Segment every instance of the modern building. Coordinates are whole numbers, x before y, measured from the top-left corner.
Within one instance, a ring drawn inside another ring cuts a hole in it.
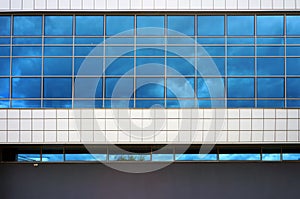
[[[300,0],[1,0],[0,15],[0,172],[5,178],[1,189],[5,198],[42,198],[41,193],[46,198],[81,198],[92,192],[91,198],[102,196],[109,197],[141,198],[159,197],[166,191],[166,198],[196,197],[200,194],[206,197],[240,198],[244,192],[246,198],[269,198],[296,197],[297,189],[295,178],[299,177],[300,142]],[[54,193],[48,187],[56,188],[54,178],[62,182],[61,189]],[[158,184],[149,192],[142,180]],[[25,183],[26,179],[35,174],[39,175],[34,182]],[[84,183],[82,191],[78,178],[94,183],[88,185]],[[256,178],[265,183],[270,183],[270,187],[256,184]],[[36,194],[27,190],[32,186],[38,187]],[[13,192],[13,183],[18,184],[17,192]],[[197,190],[198,181],[205,188]],[[97,183],[105,188],[97,190]],[[177,175],[183,180],[175,179],[172,175]],[[139,189],[134,193],[128,193],[135,188]],[[98,166],[99,161],[106,166]],[[72,196],[71,187],[75,187]]]

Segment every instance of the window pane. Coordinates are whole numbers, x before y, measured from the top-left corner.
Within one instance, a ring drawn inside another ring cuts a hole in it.
[[[194,98],[195,94],[194,87],[194,78],[167,78],[167,98]]]
[[[104,108],[133,108],[134,106],[133,100],[105,100],[104,103]]]
[[[225,48],[222,46],[218,46],[210,47],[206,46],[202,47],[203,46],[198,46],[197,51],[197,55],[200,56],[210,57],[211,56],[224,56],[225,54]]]
[[[4,38],[0,38],[0,43],[3,44],[10,44],[11,40],[11,39],[6,37]]]
[[[282,38],[257,38],[257,44],[282,44],[283,46],[284,42],[284,38],[280,37]]]
[[[223,98],[224,96],[224,79],[222,78],[198,78],[198,91],[197,89],[198,95],[197,93],[198,98]]]
[[[244,46],[240,47],[240,46],[231,47],[233,46],[229,47],[228,48],[228,56],[254,56],[254,47]]]
[[[151,58],[145,57],[147,58],[142,57],[144,58],[137,58],[136,61],[136,66],[137,66],[136,70],[136,74],[139,75],[154,75],[163,76],[165,73],[165,58]]]
[[[44,55],[47,56],[72,56],[72,54],[73,48],[71,47],[66,47],[62,46],[56,47],[47,47],[49,46],[45,47],[45,50]]]
[[[157,46],[153,47],[149,46],[146,46],[142,47],[138,47],[136,51],[136,55],[139,56],[163,56],[165,55],[165,51],[163,46]],[[133,54],[134,53],[130,54],[132,56]]]
[[[282,78],[259,78],[257,79],[258,95],[256,95],[260,98],[280,98],[284,97],[284,79]]]
[[[137,87],[136,93],[136,97],[139,98],[164,98],[164,79],[162,78],[137,78],[136,81],[136,89]]]
[[[96,46],[98,47],[92,46],[76,46],[75,49],[75,56],[103,56],[104,54],[103,52],[104,50],[103,46]],[[71,49],[70,51],[72,52]]]
[[[160,35],[164,35],[164,16],[137,16],[137,34],[138,36],[143,35],[153,35],[157,36]],[[149,28],[147,29],[142,29],[144,28]],[[148,29],[151,28],[153,29]]]
[[[254,108],[255,106],[255,101],[253,100],[228,100],[227,103],[227,108]]]
[[[195,54],[195,48],[193,47],[177,46],[168,46],[167,49],[167,56],[194,56]]]
[[[10,58],[0,58],[0,75],[6,76],[10,75]]]
[[[72,101],[70,100],[44,100],[43,103],[43,107],[46,108],[71,108],[72,106]]]
[[[20,46],[18,47],[13,47],[13,56],[42,56],[42,49],[41,47],[31,46]]]
[[[76,16],[76,35],[103,35],[103,16]]]
[[[284,100],[257,100],[257,107],[260,108],[284,108]]]
[[[194,35],[194,16],[168,16],[168,35],[173,36],[180,35],[182,34],[191,36]]]
[[[7,98],[9,97],[10,89],[10,85],[9,87],[10,83],[9,78],[0,78],[0,98]]]
[[[184,99],[186,100],[167,100],[167,104],[166,107],[169,108],[195,108],[195,101],[193,100],[188,100]]]
[[[0,46],[0,56],[10,56],[10,47],[6,46],[2,47],[4,46]]]
[[[287,75],[300,75],[300,58],[287,58],[287,64],[286,62],[287,66],[286,64]]]
[[[110,36],[122,33],[121,35],[133,35],[134,33],[133,28],[134,30],[134,17],[132,16],[106,16],[106,35]],[[127,32],[124,32],[125,31]]]
[[[225,43],[225,39],[223,38],[218,38],[214,37],[208,38],[204,38],[200,37],[202,38],[197,38],[197,42],[199,45],[206,44],[223,44]]]
[[[99,37],[85,38],[86,37],[80,38],[76,37],[75,40],[75,44],[83,44],[94,45],[103,44],[103,37]]]
[[[27,35],[41,35],[42,33],[42,16],[14,16],[14,35]]]
[[[73,103],[73,108],[101,108],[103,107],[102,103],[103,105],[103,101],[101,100],[95,100],[91,99],[93,100],[74,100]]]
[[[44,41],[46,45],[49,44],[73,44],[73,38],[59,37],[53,37],[49,38],[45,38]]]
[[[299,30],[300,22],[300,16],[286,16],[287,30],[287,35],[295,35],[299,36],[300,34],[300,28]]]
[[[284,75],[284,59],[282,58],[257,58],[257,74],[260,75]]]
[[[74,74],[82,76],[83,75],[91,75],[95,76],[96,75],[101,76],[103,73],[103,58],[85,57],[87,58],[75,58],[74,63]]]
[[[279,46],[281,47],[276,46],[278,47],[272,46],[260,46],[258,47],[257,48],[257,56],[284,56],[284,47]]]
[[[42,59],[40,58],[13,58],[12,63],[12,75],[14,76],[18,76],[25,75],[23,76],[30,75],[41,75],[42,67]]]
[[[231,98],[253,98],[254,96],[254,79],[252,78],[228,78],[228,97]]]
[[[224,35],[224,16],[198,16],[198,35],[201,36],[220,36]],[[213,23],[213,27],[212,25]]]
[[[228,35],[231,36],[239,36],[250,35],[250,36],[254,35],[254,17],[252,16],[229,16],[227,17],[228,29]]]
[[[283,26],[284,17],[282,16],[257,16],[257,35],[283,35],[284,25]]]
[[[254,40],[255,42],[254,38],[227,38],[227,43],[230,44],[253,44],[255,43]]]
[[[164,106],[164,100],[136,100],[136,108],[163,108]]]
[[[225,62],[224,60],[226,59],[222,58],[198,58],[197,61],[198,61],[197,66],[198,68],[197,75],[203,76],[212,75],[210,76],[214,75],[215,76],[224,75]]]
[[[72,79],[70,78],[44,78],[44,98],[71,98],[72,96]]]
[[[72,31],[73,27],[72,23],[73,21],[73,17],[71,16],[45,16],[45,35],[59,35],[63,36],[63,35],[67,36],[72,35]]]
[[[15,98],[40,98],[41,96],[41,79],[39,78],[13,78],[12,81],[12,97]]]
[[[13,38],[13,44],[38,44],[42,45],[42,39],[41,37],[39,38],[35,38],[29,37],[27,38],[21,37],[19,38]]]
[[[300,78],[287,78],[286,88],[287,90],[287,97],[290,98],[300,98],[300,91],[299,87],[300,83]]]
[[[247,76],[254,75],[254,58],[228,58],[227,67],[227,74],[231,76],[237,75],[235,76],[241,75],[245,75]]]
[[[105,83],[105,97],[108,98],[129,98],[134,95],[132,94],[134,93],[133,86],[134,85],[133,78],[106,78]]]
[[[107,46],[106,49],[106,56],[117,56],[115,57],[123,56],[133,56],[134,54],[134,47],[132,46],[121,46],[123,47],[115,46]],[[136,51],[137,56],[139,56],[139,50]],[[147,53],[149,54],[153,52],[153,51],[149,52]],[[151,56],[156,56],[154,55],[153,55]],[[146,48],[145,50],[147,50]]]
[[[41,101],[39,100],[12,100],[12,108],[41,108]]]
[[[195,63],[194,58],[167,58],[167,75],[175,75],[179,76],[186,75],[194,75],[195,73],[195,69],[194,65]]]
[[[44,58],[44,75],[72,75],[72,58]]]
[[[10,34],[10,27],[11,21],[10,16],[0,16],[0,35],[3,36],[9,36]]]
[[[127,75],[133,75],[134,61],[134,59],[132,58],[106,58],[106,75]]]
[[[287,106],[285,107],[290,108],[300,108],[300,100],[287,100]]]
[[[102,98],[102,78],[82,78],[77,77],[75,80],[75,96],[73,97],[78,98]],[[96,102],[93,102],[93,106],[95,103]],[[93,86],[96,85],[97,85],[97,87]],[[78,84],[76,84],[77,81]]]
[[[296,46],[287,46],[286,49],[286,55],[289,56],[300,56],[300,47]]]
[[[225,101],[223,100],[204,100],[200,99],[199,101],[198,99],[198,106],[196,107],[201,108],[224,108],[225,106]]]

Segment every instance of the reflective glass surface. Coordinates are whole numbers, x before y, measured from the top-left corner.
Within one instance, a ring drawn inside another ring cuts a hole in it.
[[[164,20],[165,20],[164,16],[137,16],[137,35],[140,36],[163,36],[164,34]]]
[[[76,35],[79,36],[88,36],[93,35],[93,36],[97,35],[98,36],[103,35],[103,16],[76,16]]]
[[[198,16],[198,35],[201,36],[220,36],[224,35],[224,16]]]
[[[73,17],[71,16],[45,16],[45,35],[49,35],[50,36],[55,35],[64,36],[68,36],[72,35],[73,29],[72,30],[73,24]]]
[[[229,16],[227,17],[228,29],[227,27],[228,35],[231,36],[253,36],[254,34],[254,17],[252,16]]]
[[[279,36],[283,35],[284,31],[284,17],[282,16],[257,16],[256,22],[257,26],[257,32],[256,30],[257,35],[263,35],[261,36],[270,35],[279,35]]]
[[[42,33],[42,17],[40,16],[15,16],[14,19],[14,35],[17,36],[41,35]]]
[[[11,31],[11,27],[10,29],[11,24],[11,20],[10,16],[0,16],[0,36],[9,36]]]
[[[194,27],[194,16],[168,16],[168,20],[167,18],[168,24],[168,35],[172,36],[177,35],[186,35],[191,36],[189,35],[194,35],[195,28]]]
[[[128,35],[133,35],[134,31],[133,32],[134,26],[134,17],[132,16],[106,16],[106,35],[111,36],[117,35],[119,34],[123,36]]]

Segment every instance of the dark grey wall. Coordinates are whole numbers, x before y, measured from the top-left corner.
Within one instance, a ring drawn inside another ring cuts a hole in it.
[[[36,168],[31,164],[0,164],[0,199],[97,199],[101,198],[108,199],[183,199],[197,198],[212,199],[254,199],[269,199],[300,198],[300,188],[299,184],[300,174],[300,163],[175,163],[166,168],[155,172],[142,174],[131,174],[119,172],[100,164],[41,164]]]

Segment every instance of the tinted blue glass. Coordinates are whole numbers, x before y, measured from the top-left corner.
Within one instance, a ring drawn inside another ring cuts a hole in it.
[[[6,38],[8,37],[4,38],[0,38],[0,43],[3,44],[10,44],[10,40],[11,42],[10,38]]]
[[[194,35],[195,30],[194,29],[194,16],[168,16],[168,35],[169,35],[173,36],[182,34],[187,35]],[[180,33],[177,33],[178,32]]]
[[[70,78],[44,78],[44,98],[71,98],[72,96],[72,79]]]
[[[72,35],[72,31],[73,27],[72,23],[73,21],[73,17],[71,16],[45,16],[45,35],[58,35],[65,36]]]
[[[167,49],[167,56],[194,56],[195,54],[195,48],[193,46],[189,47],[181,46],[168,46]]]
[[[2,36],[6,36],[10,35],[10,27],[11,21],[10,16],[0,16],[0,35]]]
[[[300,106],[300,100],[287,100],[287,107],[290,108],[299,108]]]
[[[177,44],[184,45],[194,45],[195,42],[194,37],[167,37],[166,40],[167,46],[168,44],[179,45]]]
[[[105,100],[104,103],[104,108],[133,108],[134,106],[134,102],[131,100]]]
[[[257,81],[257,91],[258,89],[257,97],[262,98],[280,98],[284,97],[284,79],[282,78],[258,78]]]
[[[102,98],[102,78],[78,78],[77,76],[76,81],[78,81],[80,85],[81,84],[80,86],[75,84],[75,98]],[[92,90],[90,85],[97,85],[97,88],[94,88],[97,90]]]
[[[137,66],[136,70],[136,74],[139,75],[156,75],[161,76],[165,74],[165,59],[163,58],[147,58],[142,57],[144,58],[137,58],[136,61],[136,66]]]
[[[103,106],[103,101],[101,100],[74,100],[73,103],[73,108],[102,108]]]
[[[42,156],[42,162],[63,162],[64,160],[64,155],[62,154],[47,154],[43,153]]]
[[[45,37],[44,42],[47,46],[47,44],[71,44],[69,45],[73,44],[73,39],[72,37],[68,38],[64,37],[52,37],[50,38],[46,38]]]
[[[194,78],[167,78],[167,98],[193,98],[195,97],[194,84]]]
[[[22,37],[18,38],[13,38],[13,44],[40,44],[41,46],[42,42],[42,38],[33,38],[31,37],[27,38]]]
[[[106,56],[118,56],[116,57],[123,56],[133,56],[134,54],[134,47],[132,46],[124,46],[120,47],[114,46],[107,46],[106,49]],[[148,54],[146,53],[151,54],[151,52],[157,52],[154,50],[152,51],[150,48],[150,52],[144,53],[146,54]],[[139,52],[137,49],[137,56]],[[146,48],[145,50],[147,50]],[[153,56],[155,56],[154,54]]]
[[[88,57],[84,58],[75,58],[74,63],[74,74],[77,75],[96,75],[101,76],[103,73],[103,58],[95,58]]]
[[[107,58],[106,61],[106,71],[105,73],[107,76],[112,75],[112,76],[117,75],[133,75],[134,59],[132,58]]]
[[[197,87],[198,85],[197,93],[197,97],[200,98],[223,98],[224,96],[224,79],[222,78],[198,78],[198,82]]]
[[[184,99],[186,100],[167,100],[167,102],[165,103],[167,103],[166,107],[169,108],[194,108],[195,106],[195,101],[193,100],[188,100]]]
[[[103,35],[103,16],[76,16],[76,35]]]
[[[197,65],[198,69],[197,74],[201,76],[213,75],[215,76],[224,75],[225,59],[223,58],[198,58],[197,61],[198,61]]]
[[[132,45],[134,42],[134,38],[132,37],[109,37],[109,38],[105,40],[105,42],[107,45],[110,44],[125,44]]]
[[[287,58],[286,61],[287,61],[286,64],[286,69],[287,75],[300,75],[300,58]]]
[[[299,36],[300,34],[300,28],[299,30],[300,22],[300,16],[286,16],[287,29],[286,32],[287,30],[287,35],[295,35]]]
[[[179,76],[186,75],[194,75],[195,73],[195,63],[194,58],[167,58],[167,75],[175,75]]]
[[[284,44],[284,38],[282,37],[280,38],[257,38],[257,44]]]
[[[75,56],[103,56],[103,50],[104,52],[103,46],[96,46],[98,47],[92,46],[87,46],[89,47],[83,46],[76,46],[75,49]]]
[[[125,35],[133,35],[134,33],[133,28],[134,30],[134,17],[132,16],[106,16],[106,35],[110,36],[118,34]],[[127,32],[124,32],[125,31]]]
[[[198,35],[201,36],[220,36],[224,35],[224,16],[198,16]]]
[[[289,56],[300,56],[300,47],[296,46],[287,46],[286,49],[286,55]]]
[[[260,75],[284,75],[284,58],[257,58],[257,74]]]
[[[43,103],[43,107],[46,108],[71,108],[72,106],[72,101],[70,100],[44,100]]]
[[[15,98],[40,98],[41,96],[41,78],[13,78],[12,81],[12,97]]]
[[[160,108],[164,107],[164,101],[162,100],[136,100],[136,108]]]
[[[262,160],[265,161],[279,161],[281,160],[281,156],[280,152],[276,153],[271,153],[267,154],[269,153],[262,154]]]
[[[254,40],[255,42],[254,38],[227,38],[227,44],[253,44],[255,43]]]
[[[137,34],[138,36],[143,35],[152,35],[150,36],[154,35],[156,36],[160,35],[164,35],[164,16],[137,16],[136,21],[137,19]],[[148,28],[148,29],[144,29],[144,28]],[[152,29],[149,29],[150,27]]]
[[[257,47],[257,56],[284,56],[284,47],[278,46],[274,47],[276,46],[261,46]]]
[[[296,38],[292,37],[289,38],[290,37],[286,38],[286,44],[300,44],[300,38]]]
[[[0,98],[7,98],[9,97],[10,83],[9,78],[0,78]]]
[[[44,75],[72,75],[72,58],[44,58]]]
[[[257,16],[257,35],[283,35],[284,25],[283,26],[284,18],[283,16]]]
[[[254,56],[254,47],[244,46],[239,47],[241,46],[231,46],[227,48],[228,50],[228,56]]]
[[[14,35],[18,36],[21,35],[41,35],[42,33],[42,16],[14,16]]]
[[[233,76],[238,75],[236,76],[242,75],[249,76],[254,75],[254,58],[228,58],[227,61],[227,73],[229,76]]]
[[[47,46],[43,48],[45,49],[44,54],[46,56],[72,56],[72,54],[73,48],[71,47],[60,46],[58,47],[51,47]]]
[[[164,56],[165,54],[165,52],[164,47],[160,46],[155,47],[145,46],[146,47],[138,48],[136,51],[136,55],[139,56]]]
[[[197,49],[197,55],[200,56],[224,56],[225,54],[225,48],[222,46],[215,46],[213,47],[209,46],[211,47],[206,46],[202,47],[203,46],[199,46]]]
[[[10,47],[4,46],[0,46],[0,56],[10,56]]]
[[[42,54],[42,49],[41,47],[31,46],[21,46],[17,47],[13,47],[13,56],[41,56]]]
[[[12,100],[12,108],[40,108],[41,106],[41,101],[39,100]]]
[[[198,104],[197,107],[200,108],[224,108],[225,106],[225,100],[204,100],[200,99],[202,100],[198,100]]]
[[[202,38],[197,38],[197,43],[201,45],[202,44],[223,44],[225,43],[225,39],[223,38],[217,38],[213,37],[209,38],[204,38],[200,37]]]
[[[157,44],[164,44],[165,42],[165,38],[156,37],[152,38],[154,37],[147,38],[149,37],[140,37],[142,38],[137,37],[136,39],[136,43],[139,44],[146,44],[150,45]]]
[[[10,101],[6,100],[0,100],[0,108],[9,108],[10,106]]]
[[[130,98],[133,94],[134,92],[133,87],[134,85],[133,78],[106,78],[105,83],[105,97],[108,98]]]
[[[231,98],[253,98],[254,96],[254,78],[228,78],[228,89],[227,87],[228,97]]]
[[[12,75],[14,76],[18,76],[25,75],[23,76],[30,75],[41,75],[42,67],[42,59],[40,58],[13,58],[12,61]]]
[[[300,98],[300,91],[299,87],[300,83],[300,78],[287,78],[286,82],[287,96],[289,98]]]
[[[227,108],[251,108],[255,107],[255,101],[253,100],[227,100]]]
[[[5,76],[10,75],[10,59],[8,58],[0,58],[0,76]]]
[[[282,160],[300,160],[300,154],[298,153],[283,153],[282,156]]]
[[[219,154],[219,160],[224,161],[243,161],[260,160],[260,154]]]
[[[215,154],[176,154],[175,156],[175,160],[178,161],[208,161],[217,160],[217,155]]]
[[[257,107],[260,108],[284,108],[284,100],[257,100]]]
[[[136,89],[137,87],[136,93],[136,97],[139,98],[163,98],[164,96],[164,79],[162,78],[137,78],[136,81]]]
[[[75,44],[83,44],[94,45],[103,44],[103,37],[99,37],[87,38],[80,38],[76,37],[75,40]]]
[[[243,36],[247,35],[251,36],[254,35],[254,16],[228,16],[227,19],[228,28],[227,29],[227,34],[230,36]]]

